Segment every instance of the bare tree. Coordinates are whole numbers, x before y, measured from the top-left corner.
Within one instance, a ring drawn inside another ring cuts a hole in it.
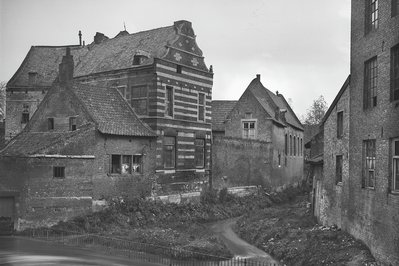
[[[5,81],[0,81],[0,120],[4,118],[5,114],[6,94],[6,86],[7,82]]]
[[[315,99],[305,115],[306,116],[302,116],[302,123],[305,125],[319,125],[322,120],[328,108],[328,106],[323,96],[321,95],[316,99]]]

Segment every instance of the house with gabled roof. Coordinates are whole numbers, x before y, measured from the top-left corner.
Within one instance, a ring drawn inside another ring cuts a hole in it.
[[[302,181],[303,173],[303,164],[304,160],[303,153],[303,126],[281,93],[275,94],[262,85],[259,74],[251,82],[238,101],[227,115],[223,123],[224,127],[224,137],[237,140],[241,139],[246,141],[244,145],[239,149],[244,153],[245,149],[249,149],[248,156],[251,156],[251,147],[256,146],[253,151],[261,149],[258,157],[252,159],[245,163],[238,162],[245,159],[238,157],[237,162],[233,165],[241,165],[238,170],[230,171],[222,166],[226,163],[222,158],[232,153],[225,149],[221,154],[213,156],[214,172],[219,175],[226,175],[227,180],[229,175],[237,175],[233,180],[239,180],[238,175],[244,176],[246,180],[253,180],[245,185],[262,185],[268,187],[277,187]],[[213,116],[222,116],[222,114],[215,114],[215,110],[213,110]],[[219,152],[218,147],[214,145],[213,150]],[[218,127],[220,123],[212,126]]]
[[[190,21],[176,21],[173,25],[130,34],[126,30],[111,38],[97,32],[91,45],[83,45],[81,38],[78,45],[69,45],[74,65],[73,81],[84,84],[117,89],[125,100],[133,109],[142,122],[146,123],[158,136],[155,162],[160,194],[178,190],[196,190],[208,182],[210,165],[211,119],[211,103],[213,79],[212,69],[206,66],[203,54],[196,41],[196,37]],[[8,141],[16,136],[26,125],[43,99],[57,75],[57,67],[60,62],[66,46],[32,46],[21,65],[7,85],[7,104],[6,137]],[[116,120],[113,127],[117,128],[121,126]]]
[[[4,203],[6,210],[3,215],[9,216],[14,224],[14,228],[21,229],[32,226],[50,225],[60,220],[64,220],[82,213],[90,212],[94,201],[116,197],[142,197],[150,194],[155,182],[155,164],[156,134],[149,126],[139,119],[133,109],[116,89],[79,83],[73,79],[73,59],[69,48],[65,48],[67,52],[59,67],[60,73],[24,129],[0,151],[0,203]]]
[[[238,101],[226,100],[213,100],[212,103],[212,132],[213,136],[217,135],[221,135],[224,136],[225,134],[225,122],[227,117],[236,104],[237,102]]]

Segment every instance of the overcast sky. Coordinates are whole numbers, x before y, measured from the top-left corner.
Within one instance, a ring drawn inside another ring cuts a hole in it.
[[[96,32],[101,32],[109,37],[113,37],[122,30],[124,21],[129,33],[171,25],[178,20],[187,20],[192,22],[199,46],[203,51],[207,65],[213,65],[214,73],[213,99],[237,100],[257,73],[260,74],[263,85],[275,93],[276,89],[288,99],[292,99],[292,107],[299,117],[304,114],[315,98],[322,94],[330,105],[349,73],[350,29],[350,0],[246,0],[144,0],[80,0],[0,0],[0,81],[8,81],[17,70],[32,45],[55,45],[78,44],[78,31],[81,30],[86,44],[91,43]]]

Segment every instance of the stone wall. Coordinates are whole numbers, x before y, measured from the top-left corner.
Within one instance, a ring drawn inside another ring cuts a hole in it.
[[[22,113],[24,109],[24,105],[28,105],[29,117],[30,119],[36,110],[39,104],[43,99],[47,90],[42,89],[38,88],[37,89],[29,88],[24,89],[7,89],[7,93],[6,96],[7,100],[6,109],[6,117],[5,136],[6,140],[15,137],[26,125],[25,123],[21,123],[22,117]]]

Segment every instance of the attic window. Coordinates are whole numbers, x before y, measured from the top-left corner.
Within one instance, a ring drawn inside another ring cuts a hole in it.
[[[29,109],[29,105],[27,104],[23,104],[23,109],[22,114],[21,123],[24,124],[28,123],[30,118]]]

